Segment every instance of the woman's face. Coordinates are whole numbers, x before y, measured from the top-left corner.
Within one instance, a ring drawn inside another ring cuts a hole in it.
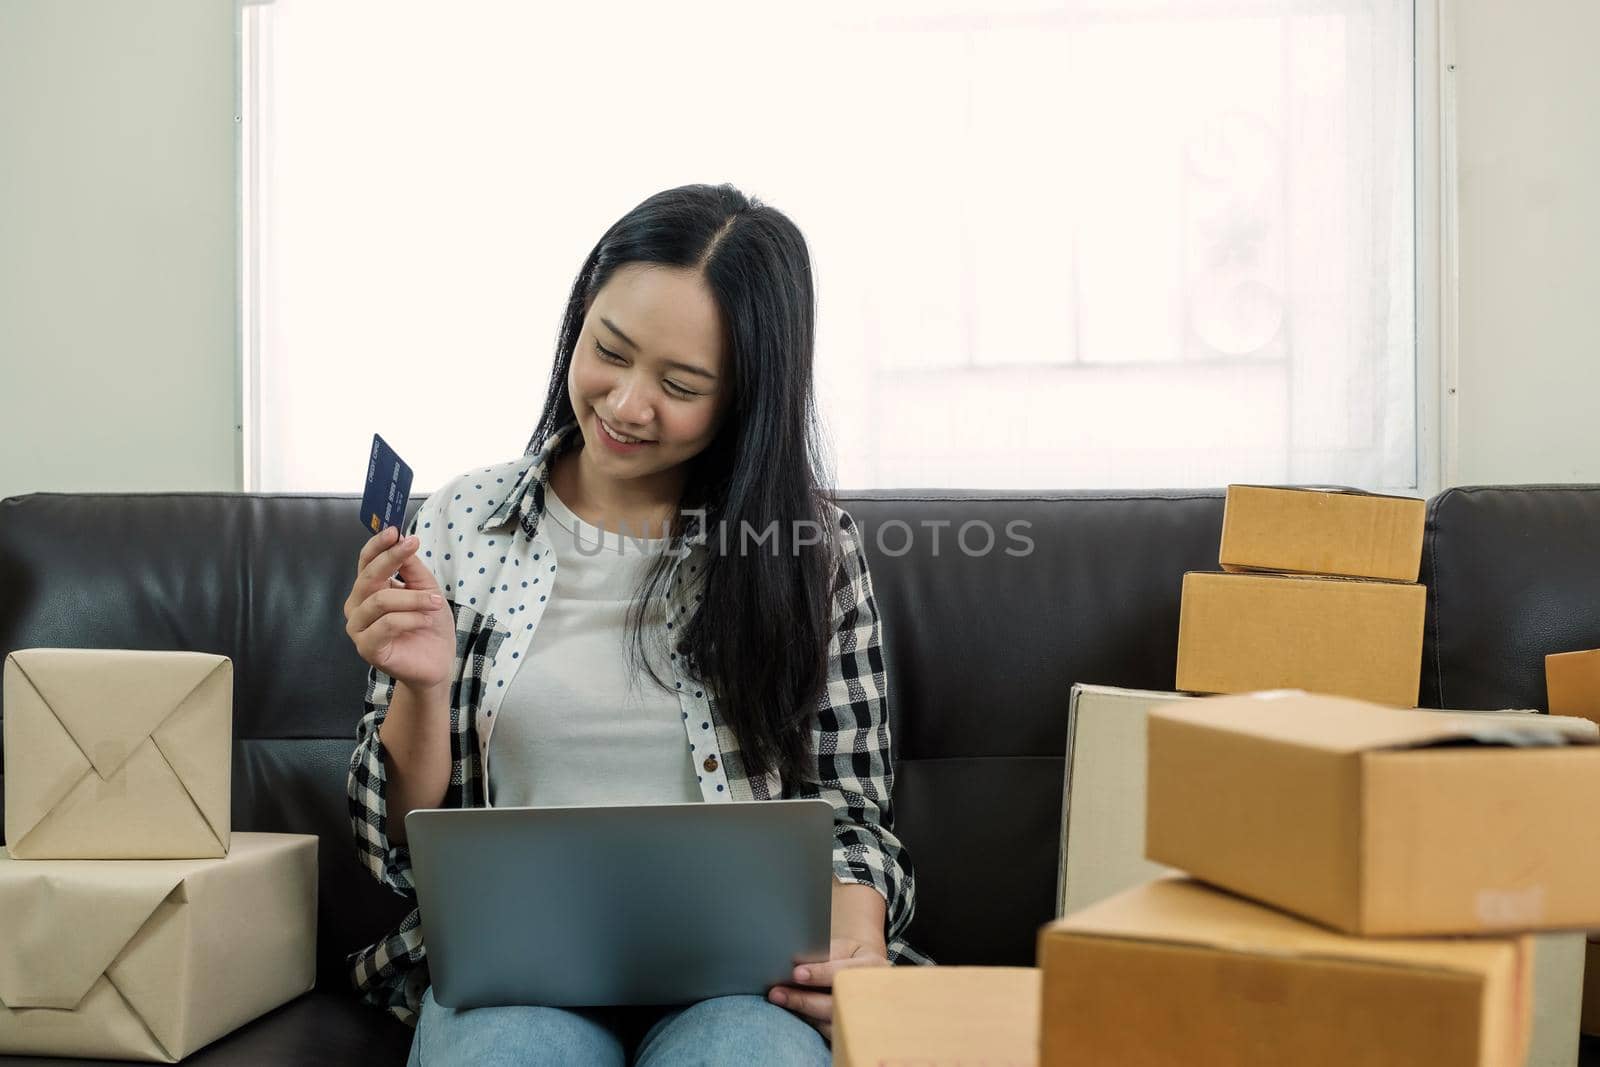
[[[619,267],[591,301],[570,365],[568,383],[572,407],[584,440],[583,456],[596,473],[620,480],[648,479],[679,467],[707,447],[715,436],[732,395],[726,373],[728,362],[720,311],[701,273],[692,269],[634,263]]]

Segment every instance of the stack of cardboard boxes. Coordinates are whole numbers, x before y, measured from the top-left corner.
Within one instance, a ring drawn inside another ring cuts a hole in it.
[[[1244,694],[1140,708],[1148,756],[1145,856],[1180,873],[1154,877],[1041,929],[1037,968],[954,968],[845,971],[835,981],[835,1062],[850,1064],[902,1058],[1058,1067],[1079,1064],[1422,1064],[1521,1067],[1531,1053],[1534,932],[1600,927],[1600,824],[1550,816],[1600,805],[1600,737],[1590,723],[1522,714],[1416,713],[1417,695],[1426,597],[1418,579],[1425,514],[1419,499],[1234,485],[1229,491],[1220,563],[1228,573],[1185,576],[1177,688],[1202,693]]]
[[[1523,1064],[1531,1027],[1531,930],[1582,930],[1600,925],[1600,824],[1548,816],[1600,804],[1600,745],[1584,725],[1408,711],[1306,693],[1268,693],[1186,702],[1152,710],[1148,726],[1147,856],[1193,876],[1156,879],[1046,927],[1039,938],[1043,984],[1041,1062],[1311,1064]]]
[[[1192,572],[1183,581],[1176,677],[1177,689],[1202,693],[1234,693],[1286,688],[1348,696],[1398,707],[1417,705],[1427,590],[1418,583],[1427,505],[1419,499],[1349,492],[1234,485],[1227,490],[1219,563],[1226,573]]]
[[[839,1063],[872,1063],[900,1058],[1003,1064],[1231,1065],[1336,1064],[1522,1067],[1533,1030],[1533,930],[1582,930],[1600,925],[1600,823],[1549,816],[1551,812],[1590,810],[1600,802],[1600,739],[1587,721],[1403,710],[1299,691],[1170,702],[1149,714],[1146,855],[1182,873],[1157,877],[1041,929],[1036,968],[857,969],[836,976],[835,1052]]]
[[[317,839],[310,835],[230,832],[233,664],[224,656],[188,652],[27,648],[6,657],[3,684],[5,852],[0,863],[0,1053],[175,1062],[312,987],[315,977]]]

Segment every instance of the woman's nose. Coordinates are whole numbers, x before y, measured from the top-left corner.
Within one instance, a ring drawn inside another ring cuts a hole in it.
[[[611,395],[611,404],[613,416],[618,422],[634,427],[643,426],[650,421],[651,414],[648,401],[643,390],[630,378],[619,384]]]

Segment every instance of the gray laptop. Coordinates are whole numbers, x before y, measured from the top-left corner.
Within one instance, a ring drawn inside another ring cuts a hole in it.
[[[822,800],[769,801],[612,806],[412,810],[405,821],[434,997],[441,1006],[456,1008],[512,1004],[558,1006],[670,1005],[730,994],[763,994],[773,985],[791,982],[795,962],[827,959],[830,938],[833,810]]]

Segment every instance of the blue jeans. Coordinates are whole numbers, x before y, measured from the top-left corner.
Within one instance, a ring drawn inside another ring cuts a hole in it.
[[[831,1062],[831,1049],[818,1031],[788,1010],[755,995],[719,996],[683,1007],[566,1009],[543,1007],[487,1007],[459,1010],[441,1007],[433,1000],[431,987],[425,992],[407,1067],[562,1065],[599,1065],[669,1067],[763,1064],[772,1067],[827,1067]]]

